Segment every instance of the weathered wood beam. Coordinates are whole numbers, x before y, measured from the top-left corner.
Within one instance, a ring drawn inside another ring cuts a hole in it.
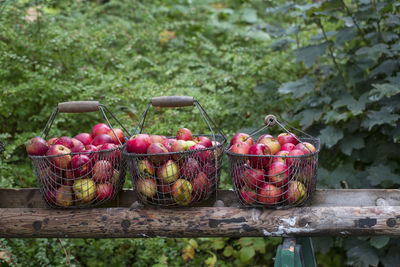
[[[352,207],[375,206],[400,206],[400,190],[394,189],[318,189],[312,199],[313,200],[306,205],[315,207],[319,206],[334,207]],[[22,189],[0,189],[0,208],[47,208],[47,207],[40,194],[39,188],[24,188]],[[218,190],[217,195],[210,197],[211,198],[198,206],[212,207],[217,199],[224,202],[225,206],[234,207],[239,207],[240,205],[235,194],[232,190]],[[105,204],[101,207],[129,207],[138,199],[132,189],[123,189],[114,201]]]
[[[121,208],[103,208],[72,210],[39,209],[25,208],[0,208],[0,237],[17,238],[45,237],[50,238],[58,237],[79,238],[165,237],[233,237],[256,236],[324,236],[377,235],[400,236],[400,206],[368,206],[366,207],[305,207],[282,210],[267,210],[250,208],[224,207],[207,207],[168,209],[143,208],[139,209]]]

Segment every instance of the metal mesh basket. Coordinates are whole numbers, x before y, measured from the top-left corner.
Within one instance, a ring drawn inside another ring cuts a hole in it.
[[[259,155],[241,154],[232,152],[230,147],[227,147],[226,152],[228,156],[230,173],[234,190],[243,205],[247,206],[260,207],[279,209],[303,205],[312,197],[316,189],[318,162],[318,154],[320,146],[319,139],[311,136],[295,128],[288,125],[287,126],[302,134],[300,135],[293,131],[289,132],[283,124],[276,120],[275,116],[268,115],[265,126],[249,134],[250,137],[269,126],[278,125],[287,133],[292,135],[304,150],[302,155],[288,155],[285,152],[280,155]]]
[[[159,98],[153,98],[143,115],[136,128],[136,133],[138,127],[142,123],[141,130],[148,110],[151,105],[162,107],[172,107],[191,106],[196,105],[211,131],[211,135],[193,135],[196,136],[204,136],[214,141],[213,146],[207,148],[190,150],[179,152],[173,152],[154,154],[142,154],[128,153],[125,146],[123,155],[127,158],[129,171],[138,196],[143,204],[163,206],[187,206],[207,199],[214,193],[218,187],[224,146],[226,141],[225,137],[205,111],[197,101],[190,97],[161,97]],[[215,134],[210,124],[210,121],[218,130],[220,134]]]
[[[123,144],[119,141],[119,145],[106,144],[101,150],[84,152],[68,153],[62,153],[55,155],[37,156],[29,155],[33,164],[41,193],[45,201],[50,207],[57,208],[80,208],[91,207],[99,205],[115,198],[125,182],[126,166],[126,161],[122,155]],[[51,116],[44,129],[41,135],[46,137],[58,112],[71,113],[80,113],[100,110],[110,128],[115,133],[104,111],[105,109],[118,122],[129,136],[129,133],[108,109],[96,101],[77,101],[73,102],[60,103]],[[74,169],[72,162],[76,163]]]

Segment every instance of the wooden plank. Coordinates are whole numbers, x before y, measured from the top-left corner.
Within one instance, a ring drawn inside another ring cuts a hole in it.
[[[346,207],[383,206],[400,206],[400,190],[394,189],[318,189],[310,202],[307,206],[318,207],[333,207],[337,206]],[[47,207],[40,194],[39,188],[24,188],[22,189],[0,189],[0,208],[45,208]],[[235,193],[231,190],[218,190],[217,195],[212,197],[207,201],[198,205],[205,207],[213,207],[216,200],[222,200],[226,206],[233,207],[240,207]],[[123,189],[115,200],[101,207],[129,207],[138,199],[132,189]]]
[[[370,206],[368,207],[306,207],[283,210],[268,210],[249,208],[250,209],[231,207],[207,207],[168,209],[153,209],[106,208],[70,210],[19,208],[0,208],[0,237],[13,238],[22,238],[41,237],[52,238],[56,237],[81,238],[162,237],[232,237],[257,236],[324,236],[377,235],[400,236],[400,206]]]

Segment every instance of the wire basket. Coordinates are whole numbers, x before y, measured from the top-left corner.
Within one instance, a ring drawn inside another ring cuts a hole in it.
[[[126,173],[126,161],[122,155],[123,144],[118,138],[105,113],[106,110],[119,124],[130,137],[130,134],[106,106],[100,104],[96,101],[72,101],[58,104],[47,123],[40,137],[46,138],[58,112],[65,113],[80,113],[96,111],[100,110],[103,115],[105,120],[118,141],[119,145],[114,145],[109,143],[101,145],[96,148],[90,149],[85,152],[78,152],[66,153],[61,150],[48,152],[52,149],[51,145],[45,156],[40,156],[28,155],[32,160],[41,194],[48,206],[55,208],[78,208],[93,207],[114,199],[124,184]]]
[[[167,206],[187,206],[207,199],[214,193],[215,193],[219,183],[223,153],[223,149],[226,139],[224,135],[218,128],[199,103],[191,97],[173,96],[153,98],[140,120],[135,130],[137,134],[138,127],[142,130],[145,119],[150,106],[163,107],[179,107],[196,105],[206,123],[209,127],[211,134],[207,135],[193,135],[193,137],[198,137],[203,136],[213,141],[212,146],[206,147],[198,147],[194,146],[189,149],[184,151],[174,152],[144,154],[136,153],[128,153],[127,149],[128,143],[124,148],[124,156],[127,158],[129,171],[134,187],[141,202],[146,205]],[[219,134],[214,133],[213,127],[217,129]]]
[[[225,150],[228,156],[230,173],[234,190],[243,205],[247,206],[280,209],[303,205],[312,197],[316,189],[318,162],[318,155],[320,147],[319,139],[311,136],[289,125],[290,131],[272,115],[268,115],[265,120],[266,125],[243,137],[242,142],[248,144],[232,144]],[[257,140],[257,144],[250,145],[253,141],[252,137],[266,128],[277,125],[285,131],[282,135],[292,139],[291,145],[285,145],[285,138],[279,136],[276,140],[272,135],[263,135]],[[281,147],[287,149],[282,152]]]

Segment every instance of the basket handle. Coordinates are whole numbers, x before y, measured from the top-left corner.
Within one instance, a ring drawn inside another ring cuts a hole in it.
[[[71,101],[69,102],[62,102],[58,104],[58,111],[64,113],[82,113],[98,111],[100,105],[98,101]]]
[[[153,97],[151,101],[151,105],[158,107],[178,107],[193,106],[194,104],[194,98],[190,96],[164,96],[160,97]]]

